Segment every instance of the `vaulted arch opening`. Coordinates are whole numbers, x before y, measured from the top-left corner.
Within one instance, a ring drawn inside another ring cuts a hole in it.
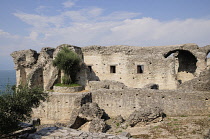
[[[186,72],[193,73],[195,72],[197,68],[196,64],[197,62],[197,58],[190,52],[186,50],[174,50],[172,51],[171,51],[164,55],[165,59],[166,58],[172,55],[173,53],[174,57],[178,59],[178,72]]]
[[[169,51],[168,53],[164,54],[165,59],[166,58],[172,55],[173,54],[175,66],[176,69],[175,69],[177,77],[178,82],[181,83],[185,82],[186,81],[190,80],[194,78],[194,73],[195,73],[197,68],[196,63],[197,63],[197,59],[190,51],[184,50],[179,50],[179,49],[177,50]]]

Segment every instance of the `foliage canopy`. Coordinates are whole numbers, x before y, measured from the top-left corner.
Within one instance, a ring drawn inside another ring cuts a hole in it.
[[[39,88],[35,88],[21,87],[17,89],[16,92],[7,93],[0,95],[0,135],[9,133],[14,131],[18,129],[18,124],[21,122],[28,120],[31,116],[32,108],[34,108],[38,107],[41,101],[45,101],[47,98],[47,94],[43,92],[44,91]]]
[[[76,75],[79,67],[80,59],[76,52],[71,51],[68,47],[62,47],[61,51],[58,53],[53,62],[53,65],[57,67],[59,69],[63,71],[64,71],[63,83],[66,84],[71,84],[71,83],[76,81]]]

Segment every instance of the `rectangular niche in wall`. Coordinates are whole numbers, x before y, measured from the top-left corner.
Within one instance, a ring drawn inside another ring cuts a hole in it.
[[[116,73],[116,66],[112,66],[114,65],[110,66],[110,73]]]
[[[90,72],[92,72],[92,66],[88,66],[89,73]]]
[[[140,74],[144,72],[144,65],[137,65],[137,73],[141,73]]]

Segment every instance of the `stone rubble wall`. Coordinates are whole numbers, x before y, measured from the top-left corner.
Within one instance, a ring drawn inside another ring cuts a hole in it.
[[[50,93],[49,101],[44,103],[38,108],[33,111],[34,112],[33,117],[41,119],[41,124],[54,124],[58,122],[61,123],[69,123],[70,119],[73,109],[77,107],[75,104],[75,100],[80,101],[79,99],[83,99],[84,96],[88,94],[91,98],[90,102],[91,101],[97,103],[101,109],[103,109],[110,117],[114,117],[120,115],[124,118],[126,118],[132,113],[136,110],[141,109],[145,109],[148,107],[157,107],[161,108],[166,115],[171,116],[194,115],[209,115],[210,107],[210,93],[208,92],[191,91],[183,90],[173,90],[169,91],[146,89],[123,89],[119,90],[105,89],[100,89],[94,91],[83,93]]]

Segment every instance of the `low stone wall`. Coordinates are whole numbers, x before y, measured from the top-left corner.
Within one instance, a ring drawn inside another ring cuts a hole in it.
[[[80,102],[76,100],[79,98],[81,98],[85,95],[92,95],[89,93],[62,93],[52,92],[50,93],[49,94],[49,99],[41,104],[38,108],[34,109],[33,108],[33,113],[32,117],[41,119],[41,124],[54,124],[58,122],[61,123],[68,123],[70,119],[73,109],[78,106]]]
[[[120,115],[124,118],[126,118],[133,112],[138,109],[145,109],[148,107],[158,107],[162,108],[165,114],[169,116],[195,115],[210,115],[210,92],[189,91],[189,92],[182,90],[176,90],[168,91],[145,89],[125,89],[119,90],[105,89],[96,90],[91,92],[81,93],[50,93],[49,101],[43,103],[38,109],[34,109],[34,113],[33,117],[41,119],[41,124],[53,124],[57,122],[66,123],[70,122],[70,117],[72,112],[75,107],[75,99],[80,98],[76,101],[83,101],[84,95],[89,95],[90,101],[98,103],[99,107],[104,110],[110,117],[114,117]]]
[[[113,89],[118,90],[125,89],[128,87],[126,86],[122,83],[117,81],[109,80],[103,80],[101,81],[89,81],[88,86],[86,87],[88,90],[92,90],[105,89]]]
[[[105,110],[105,111],[109,116],[114,117],[118,115],[122,115],[125,118],[129,116],[133,111],[140,109],[145,109],[149,107],[158,107],[162,108],[165,114],[169,116],[193,115],[209,115],[210,113],[210,92],[206,92],[192,91],[187,92],[183,90],[174,90],[168,91],[170,90],[164,91],[159,90],[143,89],[137,89],[117,90],[119,91],[113,90],[108,90],[102,89],[104,90],[99,90],[92,92],[92,101],[98,103],[99,107]]]
[[[63,87],[57,86],[53,86],[53,90],[56,92],[65,93],[69,93],[78,92],[83,90],[83,87],[82,86],[72,87]]]

